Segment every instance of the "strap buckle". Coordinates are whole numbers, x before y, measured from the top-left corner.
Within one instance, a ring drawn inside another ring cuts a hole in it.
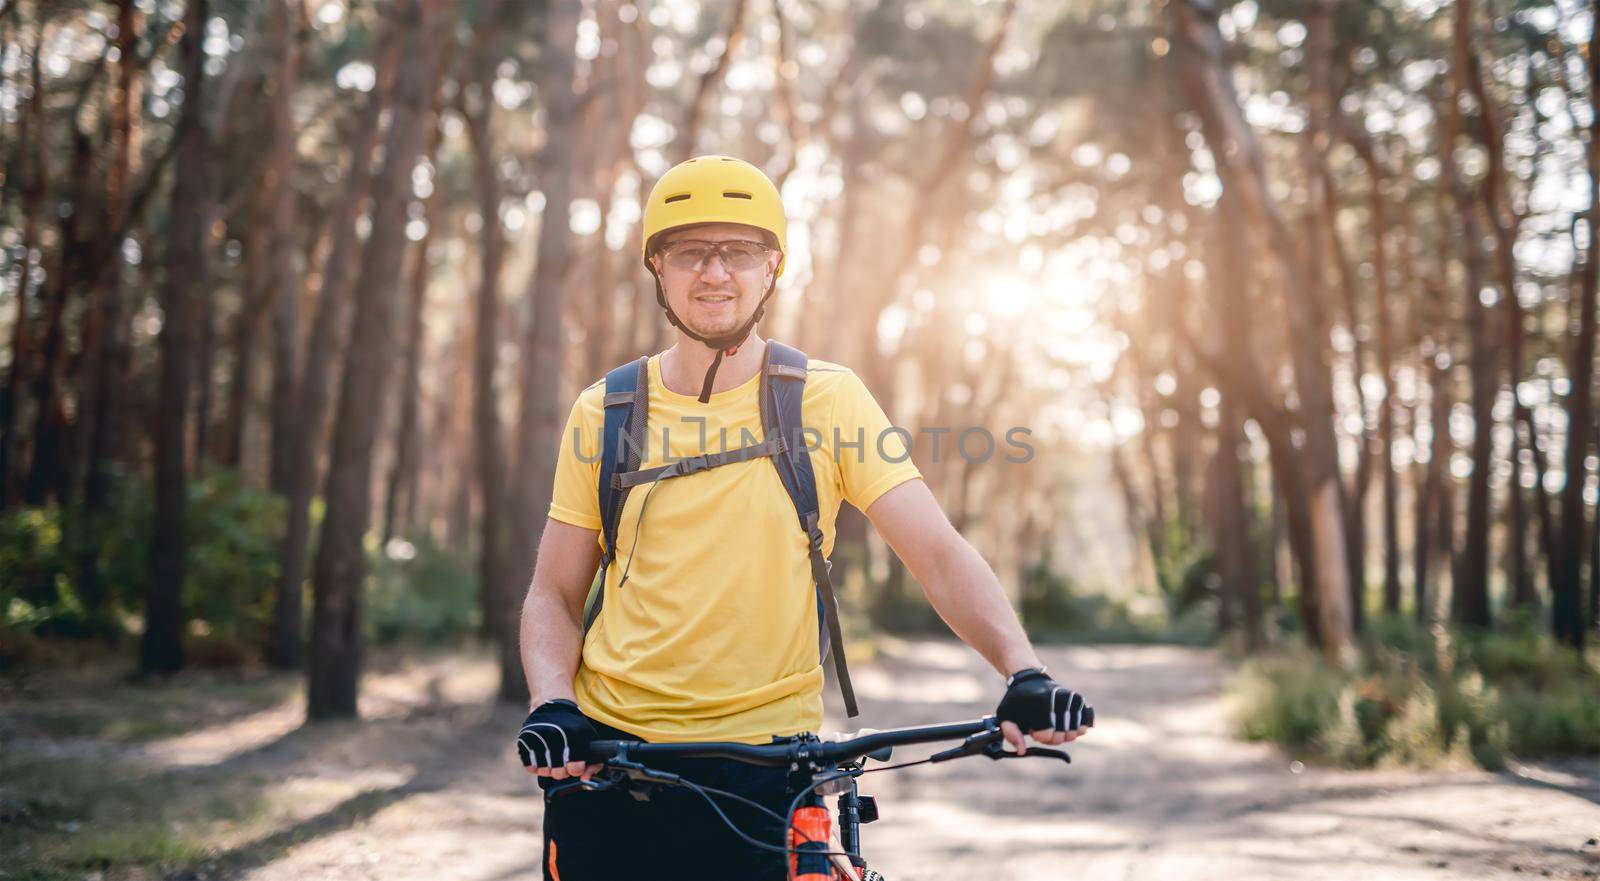
[[[689,475],[710,469],[711,465],[708,453],[679,460],[674,466],[674,471],[679,475]]]

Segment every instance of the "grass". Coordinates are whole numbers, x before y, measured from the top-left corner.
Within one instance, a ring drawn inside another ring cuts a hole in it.
[[[7,744],[0,752],[0,854],[0,879],[59,879],[167,871],[202,861],[224,840],[263,824],[268,812],[265,782],[247,777],[215,777],[192,770],[159,770],[146,767],[130,747],[240,718],[282,703],[296,690],[296,678],[255,673],[198,671],[157,683],[130,679],[125,663],[92,663],[76,668],[13,669],[0,682],[0,736]]]
[[[129,744],[170,737],[279,705],[299,688],[297,677],[244,671],[191,671],[167,681],[145,682],[134,679],[124,665],[101,665],[80,669],[37,669],[0,678],[1,734],[38,739],[84,739]]]
[[[1380,766],[1501,768],[1509,756],[1529,757],[1600,754],[1600,669],[1535,630],[1465,636],[1444,631],[1422,632],[1403,622],[1376,622],[1360,647],[1358,660],[1348,668],[1338,669],[1304,648],[1284,650],[1245,661],[1232,686],[1238,728],[1246,739],[1275,742],[1299,757],[1352,768]]]
[[[9,854],[0,878],[49,879],[81,878],[91,872],[161,871],[191,865],[206,859],[224,837],[264,824],[269,810],[262,781],[248,778],[197,780],[192,772],[142,773],[121,759],[83,756],[53,757],[33,755],[0,757],[0,852]]]

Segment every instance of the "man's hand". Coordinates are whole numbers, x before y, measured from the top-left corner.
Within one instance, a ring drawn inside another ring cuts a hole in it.
[[[597,731],[572,700],[558,699],[545,702],[532,711],[523,724],[517,739],[517,750],[523,765],[529,772],[556,780],[578,777],[587,780],[602,766],[585,762],[591,744],[597,737]]]
[[[1006,741],[1020,754],[1026,753],[1024,729],[1040,744],[1053,745],[1069,742],[1086,733],[1093,724],[1093,710],[1079,694],[1058,684],[1040,668],[1021,671],[1008,678],[1008,688],[995,713]]]

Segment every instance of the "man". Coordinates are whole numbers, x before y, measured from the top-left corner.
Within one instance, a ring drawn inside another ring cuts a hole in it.
[[[643,259],[678,338],[670,350],[613,373],[580,394],[563,435],[550,510],[522,617],[521,644],[533,708],[518,738],[520,757],[547,791],[573,776],[587,779],[598,767],[584,763],[593,739],[764,742],[817,729],[822,721],[823,641],[842,659],[825,562],[841,500],[861,509],[913,574],[944,621],[1008,680],[997,714],[1011,747],[1025,750],[1024,731],[1040,744],[1060,744],[1082,735],[1083,699],[1049,679],[990,568],[946,519],[881,409],[853,372],[801,356],[802,367],[768,367],[775,357],[799,355],[753,333],[784,265],[786,226],[777,190],[760,170],[737,159],[706,155],[675,166],[654,186],[645,209]],[[684,874],[707,878],[784,878],[785,859],[742,842],[692,793],[669,788],[645,803],[619,792],[572,792],[546,799],[545,877],[572,881]],[[664,769],[751,799],[781,813],[789,803],[785,770],[694,759]],[[808,468],[768,432],[780,412],[769,383],[802,379]],[[606,458],[607,420],[644,409],[648,418],[630,434],[636,451],[627,467]],[[779,841],[782,830],[760,814],[730,802],[729,814],[758,841]],[[587,617],[585,602],[598,567],[603,575]],[[603,490],[637,479],[631,490]],[[700,458],[694,467],[663,467]]]

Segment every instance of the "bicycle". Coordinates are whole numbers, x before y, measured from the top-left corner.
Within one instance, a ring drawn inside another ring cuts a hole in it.
[[[868,867],[861,853],[859,826],[879,818],[875,798],[858,793],[856,781],[861,775],[980,755],[994,760],[1035,757],[1072,762],[1066,751],[1044,747],[1030,747],[1024,755],[1005,750],[999,722],[992,715],[971,721],[867,732],[828,741],[809,734],[764,745],[718,742],[663,743],[617,740],[594,741],[588,761],[604,766],[588,780],[575,780],[551,789],[552,798],[582,791],[623,790],[645,799],[658,786],[681,786],[700,794],[722,822],[750,845],[789,855],[788,877],[793,881],[886,881],[882,875]],[[767,767],[789,767],[791,784],[797,791],[784,818],[762,805],[731,792],[703,786],[679,775],[647,767],[646,760],[682,758],[721,758]],[[761,842],[745,834],[718,805],[714,796],[732,799],[781,821],[787,833],[779,844]],[[888,762],[895,747],[959,739],[964,742],[924,759],[868,769],[866,761]],[[837,836],[825,799],[837,794]],[[1093,709],[1085,709],[1084,725],[1093,727]]]

